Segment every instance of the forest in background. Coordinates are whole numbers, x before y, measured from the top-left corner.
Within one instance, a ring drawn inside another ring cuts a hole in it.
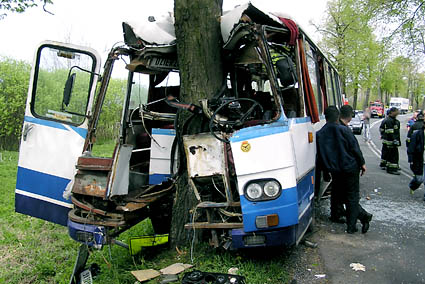
[[[425,4],[423,0],[328,0],[326,14],[322,23],[313,23],[317,30],[322,36],[319,45],[340,73],[342,90],[351,105],[356,109],[365,109],[370,101],[381,100],[387,106],[391,97],[400,97],[409,98],[413,109],[424,108],[423,99],[425,92]]]
[[[27,97],[31,67],[29,63],[22,61],[4,57],[0,57],[0,126],[0,150],[18,150],[21,134],[25,111],[25,104]],[[99,127],[97,131],[97,140],[100,142],[117,138],[123,103],[126,91],[127,83],[125,79],[113,78],[109,84],[108,89],[99,123]],[[52,94],[63,93],[64,84],[52,84],[56,82],[63,82],[63,72],[56,72],[57,80],[52,78],[51,83],[46,86],[38,87],[38,94],[42,90],[44,94],[36,97],[41,98],[46,102],[42,105],[46,107],[53,102]],[[143,100],[147,95],[147,88],[141,87],[140,92]],[[54,102],[59,104],[62,102]]]

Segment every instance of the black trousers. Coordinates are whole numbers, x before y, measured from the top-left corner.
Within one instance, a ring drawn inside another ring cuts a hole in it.
[[[346,211],[344,207],[344,201],[345,198],[342,190],[335,185],[334,181],[333,180],[330,186],[331,186],[331,197],[330,201],[331,219],[335,219],[336,220],[340,218],[341,217],[346,215]]]
[[[389,171],[397,171],[398,169],[399,156],[398,147],[392,146],[388,147],[387,146],[386,158],[387,164],[386,164],[388,172]]]
[[[337,196],[342,200],[346,207],[346,211],[347,227],[348,230],[354,230],[356,227],[357,219],[361,221],[365,220],[367,212],[363,209],[359,203],[360,198],[359,189],[359,175],[361,171],[357,170],[352,172],[332,173],[334,187],[332,189],[332,193],[337,192]]]
[[[380,166],[382,167],[386,167],[387,163],[388,150],[388,146],[385,144],[383,144],[382,147],[381,155],[381,159]]]

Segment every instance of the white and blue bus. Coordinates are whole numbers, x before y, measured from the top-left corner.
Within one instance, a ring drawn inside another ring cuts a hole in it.
[[[169,231],[175,180],[182,170],[175,166],[181,157],[186,159],[189,185],[198,202],[185,226],[189,230],[210,230],[213,245],[237,248],[291,245],[299,243],[312,221],[314,196],[319,193],[320,175],[315,172],[316,151],[315,134],[324,124],[323,110],[330,105],[340,106],[342,99],[338,74],[327,58],[295,22],[278,14],[262,12],[251,4],[246,4],[224,14],[221,19],[226,80],[221,91],[212,98],[206,98],[197,106],[179,103],[178,71],[175,38],[168,31],[174,28],[169,18],[154,19],[143,23],[123,22],[125,45],[111,49],[100,77],[100,57],[95,50],[69,44],[46,41],[37,50],[31,76],[21,142],[16,189],[16,211],[67,226],[73,239],[100,248],[122,232],[149,216],[157,234]],[[107,106],[103,105],[113,71],[120,58],[126,58],[127,86],[123,93],[123,109],[117,134],[117,144],[111,158],[95,157],[91,151],[95,146],[96,131],[102,128],[98,118]],[[178,108],[194,112],[193,117],[201,116],[206,122],[203,133],[177,136],[174,127]]]

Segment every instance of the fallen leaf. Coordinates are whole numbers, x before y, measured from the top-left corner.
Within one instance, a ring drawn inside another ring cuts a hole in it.
[[[359,263],[351,263],[350,266],[354,271],[365,271],[365,266]]]

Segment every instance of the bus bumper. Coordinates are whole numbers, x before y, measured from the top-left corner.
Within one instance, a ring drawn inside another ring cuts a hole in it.
[[[232,237],[232,245],[233,249],[248,248],[258,247],[281,246],[290,246],[296,243],[296,225],[287,227],[278,229],[279,230],[267,231],[263,231],[251,232],[247,233],[242,230],[244,229],[234,229],[231,231]]]
[[[105,227],[93,225],[76,223],[68,219],[68,231],[71,238],[78,242],[83,243],[89,246],[89,247],[93,247],[97,249],[101,249],[106,242],[106,231]]]

